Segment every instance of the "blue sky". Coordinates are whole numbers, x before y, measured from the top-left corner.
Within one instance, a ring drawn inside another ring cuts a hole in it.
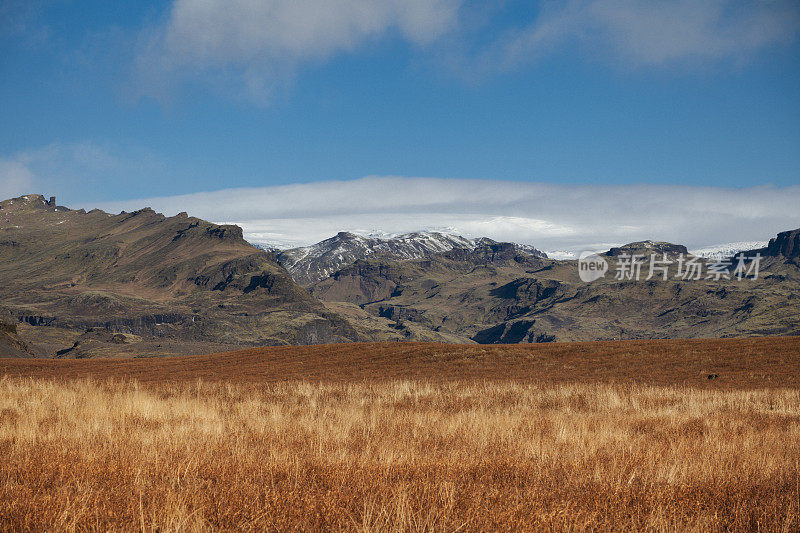
[[[0,196],[32,192],[57,195],[65,205],[91,205],[236,188],[261,188],[378,176],[424,177],[542,183],[571,187],[636,184],[744,188],[769,185],[793,190],[800,182],[800,8],[799,2],[583,0],[559,2],[500,1],[491,4],[462,0],[187,0],[139,2],[3,0],[0,7]]]

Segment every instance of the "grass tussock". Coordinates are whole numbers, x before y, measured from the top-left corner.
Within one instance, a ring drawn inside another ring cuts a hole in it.
[[[601,384],[568,385],[491,382],[276,383],[272,384],[180,383],[141,386],[135,382],[78,380],[54,381],[7,377],[0,380],[0,530],[190,530],[223,529],[455,531],[490,530],[800,530],[800,390],[725,391]]]

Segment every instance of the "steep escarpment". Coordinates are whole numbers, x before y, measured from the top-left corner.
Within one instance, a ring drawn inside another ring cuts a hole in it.
[[[745,254],[751,256],[757,253],[767,257],[780,257],[800,265],[800,228],[797,229],[781,232],[775,237],[770,240],[766,247],[748,252]]]

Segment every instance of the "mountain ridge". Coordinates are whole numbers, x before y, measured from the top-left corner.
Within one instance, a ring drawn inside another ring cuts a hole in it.
[[[358,260],[374,256],[381,256],[397,260],[421,259],[433,254],[439,254],[459,250],[470,252],[483,248],[501,245],[513,246],[516,251],[536,257],[546,257],[545,253],[532,246],[513,243],[501,243],[485,237],[471,239],[458,235],[436,231],[420,231],[410,233],[387,236],[367,236],[349,232],[340,232],[336,235],[312,245],[284,250],[274,250],[278,262],[291,273],[296,282],[305,287],[328,277],[339,270],[353,264]]]

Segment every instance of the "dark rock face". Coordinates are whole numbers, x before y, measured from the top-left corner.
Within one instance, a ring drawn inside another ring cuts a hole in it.
[[[238,241],[243,240],[243,232],[241,227],[234,225],[222,225],[218,226],[214,225],[206,229],[209,236],[223,240]]]
[[[620,247],[614,247],[605,253],[606,256],[612,257],[616,257],[620,255],[632,255],[634,254],[647,256],[651,254],[663,255],[661,254],[672,255],[688,254],[687,248],[682,245],[678,245],[666,242],[660,242],[647,240],[645,241],[640,241],[627,244]]]
[[[747,257],[752,257],[759,253],[763,257],[773,257],[777,258],[782,257],[796,264],[800,265],[800,228],[797,229],[781,232],[771,239],[765,248],[756,249],[740,253]]]
[[[507,242],[499,242],[486,238],[478,239],[475,249],[475,253],[490,262],[501,261],[514,261],[521,263],[532,257],[537,258],[546,258],[546,254],[532,247],[519,245],[515,243]]]
[[[355,263],[338,271],[321,283],[311,287],[312,295],[325,300],[324,296],[330,297],[330,301],[346,301],[361,305],[371,302],[381,301],[403,291],[401,284],[409,279],[408,274],[403,270],[401,262],[386,261],[376,262],[365,260],[357,260]],[[334,292],[330,293],[326,287],[332,287]]]
[[[510,242],[499,242],[486,238],[481,238],[474,241],[474,246],[469,248],[457,248],[441,254],[445,258],[456,261],[479,264],[484,263],[503,263],[514,262],[520,264],[529,264],[529,266],[539,266],[540,260],[547,257],[545,253],[538,250],[532,246],[522,245]]]
[[[504,344],[533,343],[552,342],[556,339],[554,336],[535,331],[534,326],[536,320],[518,320],[516,321],[503,323],[479,332],[471,339],[480,344]]]
[[[532,304],[544,299],[551,298],[561,286],[561,283],[553,280],[546,280],[540,281],[534,278],[520,278],[490,291],[490,295],[505,299],[510,299],[521,302]]]
[[[268,294],[282,299],[285,301],[296,301],[300,299],[296,290],[296,286],[289,277],[264,271],[251,277],[248,285],[242,291],[244,295],[262,289]]]
[[[405,320],[422,323],[426,321],[424,317],[424,313],[417,309],[401,306],[387,306],[385,307],[379,307],[379,316],[398,322]]]
[[[789,231],[781,232],[775,238],[771,239],[763,255],[775,257],[782,256],[790,259],[800,257],[800,229],[797,229]]]

